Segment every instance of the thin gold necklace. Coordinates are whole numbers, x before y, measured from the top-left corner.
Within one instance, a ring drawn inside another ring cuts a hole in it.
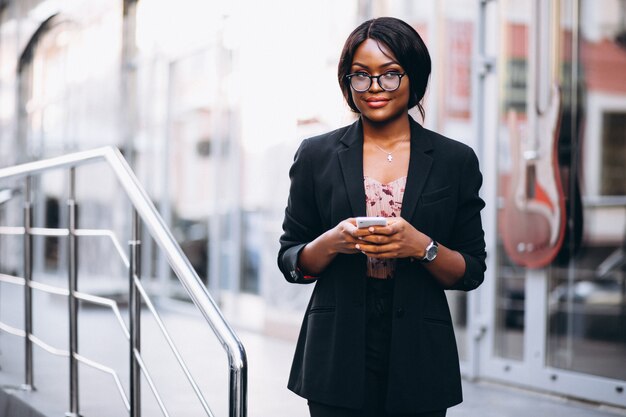
[[[384,149],[375,143],[373,143],[378,149],[387,154],[387,160],[390,164],[393,160],[393,156],[391,155],[397,150],[395,149],[392,151],[391,152]],[[399,142],[399,144],[406,141],[409,138],[405,138]],[[397,147],[399,145],[396,145],[396,149]]]

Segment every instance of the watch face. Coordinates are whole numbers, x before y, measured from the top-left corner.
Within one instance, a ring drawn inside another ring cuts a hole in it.
[[[434,244],[431,244],[428,248],[425,256],[426,260],[430,262],[436,258],[438,251],[438,246]]]

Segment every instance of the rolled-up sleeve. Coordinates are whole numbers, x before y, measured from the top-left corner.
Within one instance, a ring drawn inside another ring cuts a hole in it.
[[[479,195],[480,188],[482,184],[482,176],[479,169],[478,159],[473,150],[469,149],[461,171],[461,179],[459,189],[459,203],[455,218],[453,239],[450,243],[450,247],[460,253],[465,260],[466,268],[464,275],[452,288],[457,290],[468,291],[475,289],[483,282],[486,268],[486,253],[484,235],[480,213],[485,204]]]
[[[316,204],[314,180],[311,159],[311,151],[308,140],[304,140],[295,154],[294,161],[289,172],[291,182],[288,200],[283,223],[283,233],[280,239],[280,247],[278,255],[278,265],[286,280],[293,283],[311,283],[315,281],[315,277],[306,276],[298,269],[298,257],[305,245],[319,236],[322,232],[319,212]]]

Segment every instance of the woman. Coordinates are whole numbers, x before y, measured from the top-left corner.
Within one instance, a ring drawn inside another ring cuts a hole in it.
[[[310,416],[445,416],[446,409],[462,401],[458,354],[444,289],[473,290],[483,282],[486,252],[480,214],[484,204],[479,195],[482,178],[475,153],[467,146],[423,128],[409,116],[409,109],[416,106],[424,117],[422,102],[432,65],[426,46],[414,28],[396,18],[377,18],[359,25],[347,39],[339,62],[338,77],[346,102],[360,118],[351,125],[301,142],[290,171],[291,185],[277,262],[288,282],[316,284],[300,331],[288,387],[309,401]],[[355,216],[386,216],[388,225],[357,229]]]

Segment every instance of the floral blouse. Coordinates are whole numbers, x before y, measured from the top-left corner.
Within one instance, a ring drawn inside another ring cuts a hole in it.
[[[403,195],[405,191],[407,176],[399,178],[389,183],[384,184],[372,178],[365,176],[364,181],[366,200],[366,216],[399,217],[401,212]],[[369,277],[384,279],[392,278],[394,273],[396,263],[394,259],[382,259],[368,258],[367,273]]]

